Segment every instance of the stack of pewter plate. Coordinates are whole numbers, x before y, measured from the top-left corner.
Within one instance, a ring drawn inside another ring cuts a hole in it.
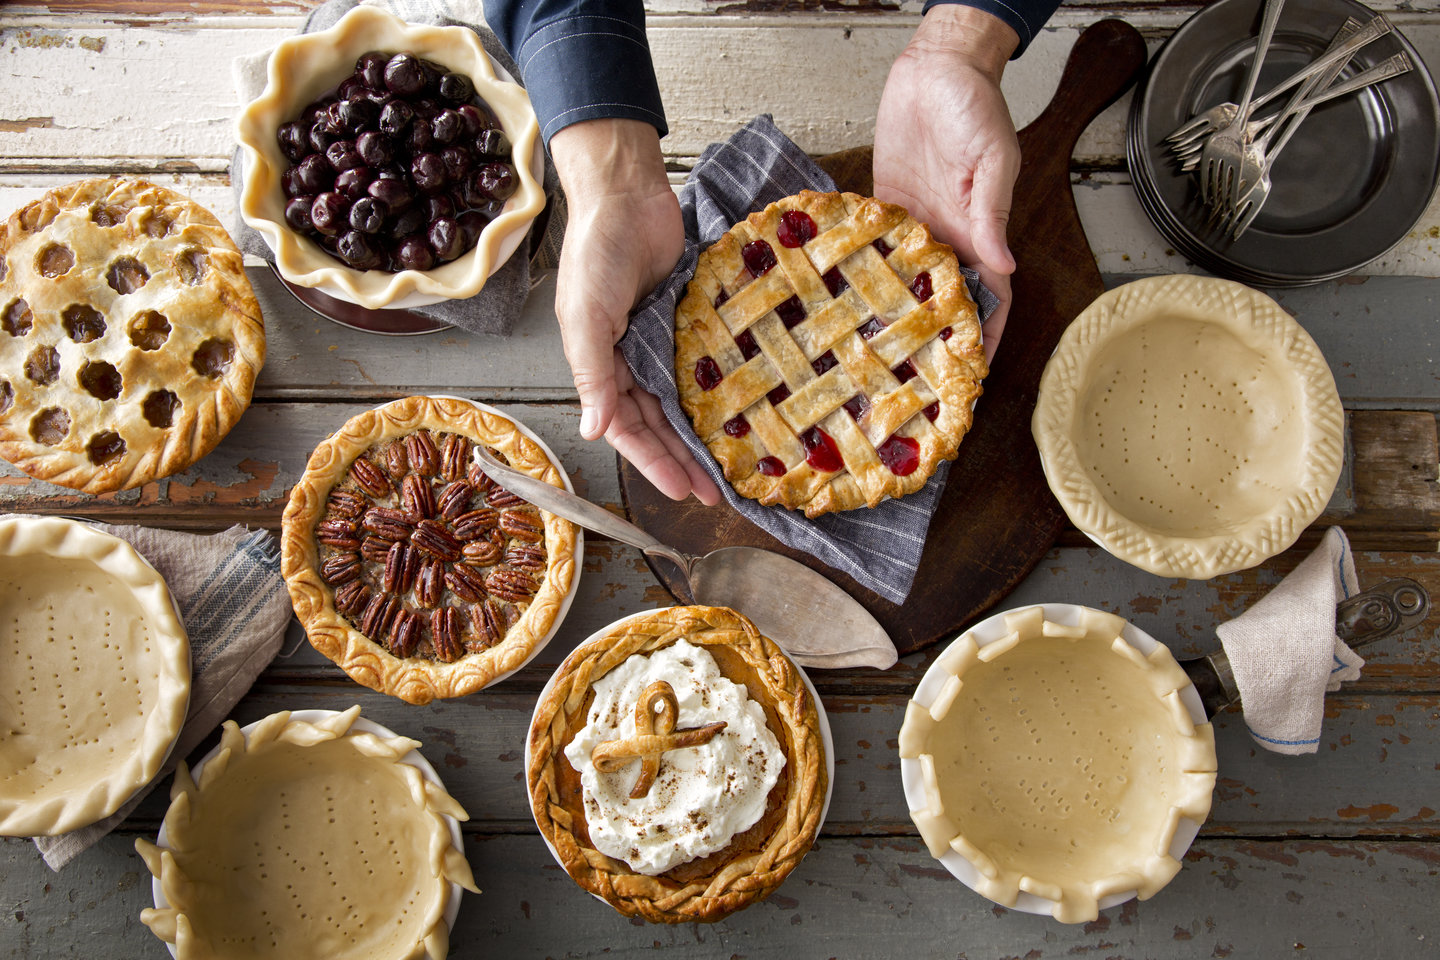
[[[1217,0],[1184,23],[1159,51],[1133,101],[1127,132],[1127,159],[1137,195],[1152,223],[1183,255],[1209,272],[1255,286],[1298,286],[1342,277],[1377,259],[1407,235],[1427,207],[1440,180],[1440,108],[1435,85],[1414,47],[1396,30],[1361,48],[1337,79],[1345,80],[1403,50],[1414,64],[1410,72],[1317,107],[1272,167],[1272,194],[1248,230],[1234,242],[1207,227],[1209,212],[1201,200],[1199,178],[1182,170],[1166,148],[1165,138],[1188,120],[1216,104],[1237,101],[1254,52],[1262,0]],[[1261,92],[1320,57],[1348,16],[1365,23],[1376,14],[1354,0],[1289,0],[1283,11],[1256,89]]]

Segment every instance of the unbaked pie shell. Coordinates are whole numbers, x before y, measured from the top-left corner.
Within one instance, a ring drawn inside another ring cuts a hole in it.
[[[159,772],[183,726],[190,692],[191,670],[188,639],[164,580],[128,543],[80,522],[58,518],[10,517],[0,519],[0,593],[5,597],[7,629],[0,633],[7,685],[0,699],[0,770],[0,836],[55,835],[83,827],[111,815]]]
[[[1311,337],[1274,300],[1237,282],[1193,276],[1166,276],[1138,280],[1107,292],[1086,308],[1066,330],[1042,377],[1032,428],[1049,486],[1074,524],[1115,556],[1158,575],[1202,579],[1256,565],[1290,546],[1327,505],[1344,461],[1344,414],[1330,368]]]
[[[581,888],[606,901],[621,914],[664,923],[713,922],[766,897],[778,887],[812,847],[824,818],[829,786],[824,730],[815,699],[801,672],[774,642],[762,636],[749,620],[727,608],[688,605],[636,615],[616,623],[572,652],[557,670],[535,710],[527,743],[526,760],[532,815],[558,861]],[[558,764],[567,763],[563,749],[585,724],[583,715],[573,728],[566,717],[582,707],[593,683],[632,656],[648,654],[683,639],[702,647],[725,646],[738,655],[763,687],[763,697],[779,716],[784,730],[773,730],[785,751],[789,784],[780,821],[759,849],[732,858],[709,875],[685,883],[640,873],[586,844],[572,826],[580,812],[564,802],[558,786]]]
[[[1179,871],[1184,850],[1208,814],[1217,770],[1213,732],[1191,683],[1168,649],[1114,614],[1068,604],[1049,604],[994,615],[954,641],[931,667],[908,705],[899,740],[905,791],[913,819],[930,852],[969,887],[1002,905],[1050,915],[1066,923],[1095,920],[1099,910],[1135,896],[1148,900]]]
[[[320,956],[374,960],[441,960],[448,953],[448,918],[453,919],[459,887],[478,893],[453,822],[469,818],[415,751],[421,744],[360,719],[358,705],[343,713],[327,711],[279,712],[243,729],[227,720],[217,749],[197,767],[197,779],[180,763],[158,845],[137,838],[136,847],[156,881],[156,907],[143,910],[140,918],[182,960],[245,956]],[[409,926],[387,941],[384,932],[408,922]],[[253,944],[234,943],[235,936],[256,938]]]

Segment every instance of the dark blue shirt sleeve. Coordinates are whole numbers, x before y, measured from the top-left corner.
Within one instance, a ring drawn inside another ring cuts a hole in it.
[[[519,66],[546,143],[560,128],[594,118],[632,118],[651,123],[663,137],[668,131],[645,32],[643,0],[483,0],[487,23]]]
[[[926,0],[923,9],[924,13],[940,3],[960,3],[992,14],[1012,27],[1018,35],[1020,42],[1011,59],[1021,55],[1059,5],[1061,0]]]

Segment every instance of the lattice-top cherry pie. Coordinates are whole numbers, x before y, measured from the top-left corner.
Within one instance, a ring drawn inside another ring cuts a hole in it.
[[[681,403],[739,495],[804,511],[809,517],[870,505],[918,490],[942,460],[955,458],[986,372],[977,311],[953,252],[900,207],[854,194],[805,192],[774,203],[736,226],[703,253],[676,316],[676,371]]]
[[[263,322],[237,248],[212,214],[172,190],[140,181],[97,178],[58,188],[12,214],[0,227],[0,456],[34,477],[93,493],[129,488],[182,470],[211,450],[246,410],[265,349]]]

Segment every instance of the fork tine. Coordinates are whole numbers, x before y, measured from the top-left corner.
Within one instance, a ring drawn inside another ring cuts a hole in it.
[[[1202,135],[1205,130],[1209,125],[1209,118],[1202,114],[1183,124],[1165,138],[1167,142],[1172,142]]]
[[[1265,196],[1258,201],[1252,199],[1247,201],[1244,213],[1237,218],[1237,222],[1233,225],[1231,239],[1236,241],[1246,231],[1255,218],[1264,202]]]

